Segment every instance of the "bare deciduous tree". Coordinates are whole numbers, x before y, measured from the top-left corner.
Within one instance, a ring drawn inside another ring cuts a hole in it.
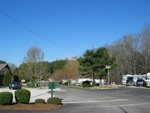
[[[141,35],[140,33],[141,45],[141,52],[144,59],[143,63],[144,62],[145,63],[144,70],[148,72],[150,72],[150,24],[146,24],[142,30]]]
[[[118,65],[116,69],[113,70],[112,69],[110,74],[113,75],[111,79],[117,81],[117,83],[121,82],[122,75],[127,74],[145,74],[149,72],[150,72],[150,24],[146,24],[140,32],[141,33],[125,35],[114,43],[108,46],[107,47],[108,50],[110,55],[113,56],[115,56],[116,60],[116,64]]]
[[[78,71],[79,63],[77,60],[71,60],[67,62],[67,63],[62,70],[62,74],[63,78],[64,79],[68,81],[68,83],[70,83],[70,80],[74,79],[72,80],[77,80],[79,73]],[[68,84],[68,85],[69,85],[70,84]]]
[[[26,64],[27,69],[28,67],[28,73],[30,77],[30,78],[34,79],[33,78],[39,77],[38,74],[38,68],[37,63],[43,61],[44,57],[44,53],[40,48],[36,47],[33,47],[29,48],[25,56],[24,57],[24,61],[23,59],[24,64]]]

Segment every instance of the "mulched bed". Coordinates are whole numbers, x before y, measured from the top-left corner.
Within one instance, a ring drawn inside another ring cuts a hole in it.
[[[63,107],[63,105],[59,105],[47,104],[13,104],[11,105],[0,105],[0,110],[48,110],[57,109]]]

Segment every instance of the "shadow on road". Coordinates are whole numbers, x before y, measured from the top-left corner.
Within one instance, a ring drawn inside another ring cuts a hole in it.
[[[48,92],[37,95],[30,97],[32,98],[37,97],[50,93],[49,90]]]
[[[119,107],[124,113],[128,113],[126,110],[119,106]]]

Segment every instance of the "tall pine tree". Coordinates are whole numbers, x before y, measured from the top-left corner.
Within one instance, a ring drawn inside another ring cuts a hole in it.
[[[79,69],[84,75],[88,75],[90,77],[92,76],[94,82],[94,78],[97,77],[95,78],[100,78],[100,79],[107,76],[107,74],[106,65],[110,65],[112,69],[113,68],[115,67],[115,59],[114,57],[110,57],[108,53],[106,48],[102,47],[100,48],[99,48],[96,50],[87,50],[85,54],[84,54],[82,58],[81,56],[78,60],[80,64],[80,68]]]

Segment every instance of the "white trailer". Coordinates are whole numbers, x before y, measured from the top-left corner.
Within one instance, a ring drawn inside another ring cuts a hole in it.
[[[130,75],[123,75],[122,80],[122,85],[126,85],[127,77]]]
[[[146,76],[146,83],[147,87],[150,87],[150,73],[147,73]]]
[[[71,83],[74,84],[76,83],[78,85],[82,85],[82,82],[86,81],[90,81],[92,85],[93,79],[89,78],[79,78],[76,80],[71,80]],[[105,84],[106,82],[106,80],[104,79],[99,80],[101,79],[94,79],[94,81],[98,84]]]
[[[146,76],[148,75],[133,75],[127,74],[129,75],[123,75],[122,81],[122,85],[127,85],[126,82],[127,84],[127,80],[130,80],[128,79],[133,80],[133,83],[130,85],[135,85],[135,84],[138,78],[139,79],[140,78],[146,80]],[[149,78],[149,80],[150,80],[150,79]]]

